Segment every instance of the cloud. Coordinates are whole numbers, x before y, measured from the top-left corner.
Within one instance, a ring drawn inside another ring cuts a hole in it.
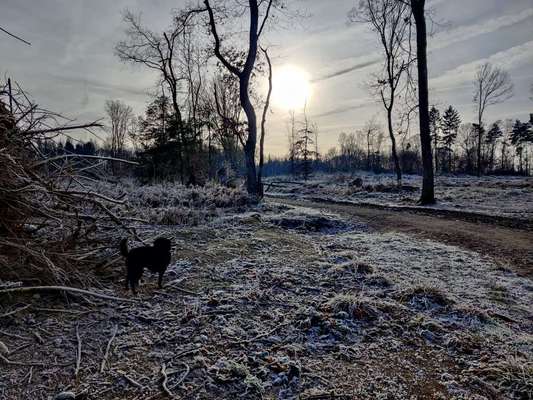
[[[380,59],[374,59],[364,62],[358,63],[352,66],[335,71],[314,79],[310,82],[314,83],[326,80],[340,76],[351,72],[357,70],[376,64],[380,62]]]
[[[95,79],[78,76],[62,76],[50,74],[50,77],[55,80],[76,86],[83,84],[83,90],[87,92],[92,92],[102,93],[110,95],[117,93],[127,94],[137,96],[146,96],[150,91],[149,87],[144,89],[137,86],[130,86],[117,83],[113,83]]]
[[[358,105],[344,106],[338,107],[322,113],[312,115],[311,117],[314,118],[319,118],[333,115],[340,114],[357,109],[365,107],[366,104],[356,104]]]
[[[533,17],[533,8],[528,8],[517,14],[506,15],[490,19],[477,24],[472,25],[462,26],[437,34],[434,39],[430,43],[430,50],[435,50],[444,48],[456,43],[465,41],[474,38],[483,34],[491,33],[503,28],[514,25],[525,20]]]
[[[438,90],[444,91],[464,87],[473,80],[477,69],[483,63],[488,62],[506,70],[519,68],[525,65],[529,65],[533,64],[533,40],[494,54],[486,58],[481,59],[468,63],[463,64],[453,69],[448,71],[437,77],[430,79],[431,86]]]

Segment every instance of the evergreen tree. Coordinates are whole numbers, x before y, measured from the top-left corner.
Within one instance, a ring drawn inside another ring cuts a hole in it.
[[[481,176],[483,169],[483,161],[481,148],[479,148],[483,146],[483,141],[478,139],[484,137],[486,130],[483,124],[472,123],[472,130],[476,137],[478,138],[476,142],[476,151],[477,155],[476,160],[477,158],[476,164],[477,162],[476,168],[478,176]]]
[[[70,138],[67,138],[67,139],[64,146],[65,153],[70,154],[76,153],[75,152],[75,148]]]
[[[297,158],[300,160],[300,170],[306,182],[312,172],[313,160],[317,157],[316,151],[313,150],[315,141],[313,139],[317,127],[309,123],[307,116],[305,106],[304,108],[304,119],[302,128],[297,131],[298,137],[294,145]]]
[[[523,161],[523,156],[524,150],[528,143],[533,143],[533,131],[530,123],[522,123],[520,120],[516,120],[512,131],[511,138],[511,142],[514,147],[515,145],[515,150],[519,158],[519,171],[524,174]]]
[[[452,147],[457,137],[458,131],[461,124],[461,118],[457,110],[456,110],[450,105],[445,111],[442,120],[442,142],[446,150],[448,158],[448,172],[451,172],[452,166]]]
[[[494,167],[495,151],[497,140],[503,136],[503,132],[500,126],[501,122],[502,121],[498,121],[493,123],[491,127],[487,133],[487,135],[485,139],[485,143],[489,146],[489,168],[491,171]]]

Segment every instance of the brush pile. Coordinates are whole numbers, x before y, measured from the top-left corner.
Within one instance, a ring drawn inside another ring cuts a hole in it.
[[[125,226],[119,218],[110,210],[110,206],[122,202],[94,192],[86,183],[91,179],[86,172],[101,167],[102,161],[99,157],[85,159],[73,158],[71,154],[51,155],[43,154],[43,144],[71,131],[99,127],[97,123],[76,125],[58,115],[40,108],[30,100],[18,85],[13,89],[9,80],[6,85],[0,87],[0,286],[9,286],[16,282],[39,284],[64,284],[69,283],[88,284],[92,277],[87,272],[96,261],[103,242],[109,242],[109,237],[99,234],[96,241],[95,232],[101,228],[99,221],[112,219],[115,225]]]

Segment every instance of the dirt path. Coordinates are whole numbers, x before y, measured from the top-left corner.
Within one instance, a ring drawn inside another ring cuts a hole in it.
[[[271,201],[293,205],[297,205],[327,210],[357,218],[366,222],[371,230],[382,232],[401,232],[426,238],[477,252],[484,255],[488,255],[498,260],[509,263],[518,274],[522,276],[533,277],[533,232],[529,229],[520,229],[501,226],[491,222],[472,222],[468,220],[459,219],[455,216],[436,212],[434,216],[406,210],[391,210],[366,206],[359,206],[343,204],[332,204],[282,198],[276,198]]]

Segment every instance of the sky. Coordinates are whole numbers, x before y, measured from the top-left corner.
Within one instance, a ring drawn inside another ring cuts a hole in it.
[[[142,14],[143,22],[154,31],[162,31],[171,24],[170,11],[185,6],[186,0],[0,0],[0,26],[32,43],[28,46],[0,32],[0,73],[20,83],[39,105],[80,121],[87,121],[104,117],[104,102],[109,99],[120,99],[132,106],[136,114],[140,115],[144,112],[156,80],[155,74],[140,67],[120,63],[112,48],[124,37],[123,10],[128,9]],[[312,86],[307,108],[310,118],[319,128],[319,150],[323,152],[335,145],[341,132],[353,132],[374,116],[380,121],[384,119],[382,108],[365,87],[370,75],[378,69],[381,55],[377,38],[366,25],[348,23],[347,14],[357,0],[286,0],[291,9],[305,12],[306,16],[270,28],[262,42],[269,47],[274,65],[274,85],[277,73],[289,65],[304,71]],[[533,83],[533,0],[428,0],[436,24],[428,41],[430,103],[441,109],[451,104],[460,111],[464,122],[474,121],[473,82],[477,66],[488,61],[509,71],[515,87],[514,97],[503,104],[489,108],[486,113],[488,122],[506,118],[527,120],[533,111],[530,88]],[[277,156],[286,154],[288,148],[287,133],[288,110],[275,103],[269,116],[265,153]]]

